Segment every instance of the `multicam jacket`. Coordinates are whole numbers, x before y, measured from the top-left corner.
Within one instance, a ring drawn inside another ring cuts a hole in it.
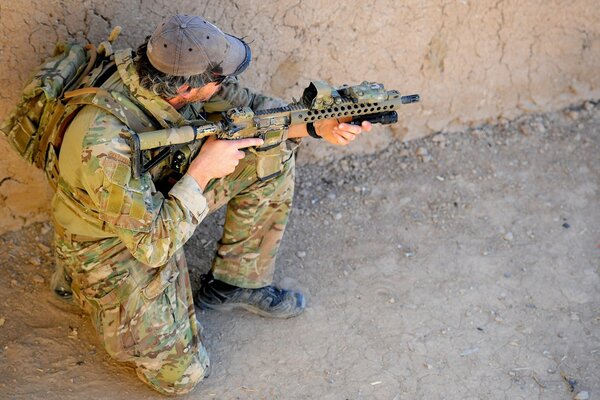
[[[68,128],[61,149],[59,168],[61,172],[58,189],[53,201],[53,217],[59,228],[71,234],[88,239],[99,239],[119,236],[136,259],[151,267],[164,265],[191,236],[208,211],[202,191],[193,178],[185,175],[165,194],[157,190],[156,183],[165,172],[165,164],[160,164],[136,180],[131,175],[130,149],[125,140],[135,126],[137,133],[186,124],[187,119],[196,118],[200,111],[211,112],[221,111],[234,107],[250,106],[253,110],[282,106],[282,101],[254,93],[242,87],[234,80],[224,82],[221,91],[207,103],[190,105],[178,112],[168,102],[140,86],[133,62],[131,49],[115,53],[118,70],[102,86],[119,100],[110,113],[105,110],[112,104],[103,105],[105,109],[89,105],[84,107]],[[125,125],[115,112],[127,117],[132,122]]]

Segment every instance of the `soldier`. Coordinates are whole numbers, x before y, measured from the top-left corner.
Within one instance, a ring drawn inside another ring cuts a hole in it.
[[[254,154],[242,150],[262,143],[262,139],[220,140],[210,138],[205,141],[183,177],[173,183],[167,163],[160,163],[137,179],[131,175],[131,151],[125,139],[137,126],[148,130],[183,125],[189,120],[202,118],[207,113],[248,106],[255,110],[280,106],[280,100],[254,93],[238,84],[236,77],[249,66],[251,58],[250,48],[243,40],[225,33],[199,16],[177,15],[165,21],[134,53],[131,49],[115,52],[116,70],[103,81],[102,88],[123,94],[130,115],[136,116],[127,125],[101,108],[89,105],[80,111],[68,128],[60,151],[58,188],[52,204],[56,235],[56,270],[53,281],[55,291],[65,297],[71,297],[89,314],[107,352],[116,360],[133,363],[140,379],[162,394],[180,394],[188,392],[209,373],[209,359],[200,338],[183,246],[206,215],[227,203],[227,212],[223,235],[210,273],[203,277],[201,287],[195,299],[198,306],[219,310],[237,307],[268,317],[287,318],[300,314],[305,309],[305,299],[301,292],[282,289],[272,285],[275,257],[289,216],[294,186],[294,151],[301,138],[310,134],[337,145],[346,145],[362,131],[372,129],[368,122],[361,127],[330,120],[289,127],[289,141],[281,146],[282,174],[267,181],[257,180]]]

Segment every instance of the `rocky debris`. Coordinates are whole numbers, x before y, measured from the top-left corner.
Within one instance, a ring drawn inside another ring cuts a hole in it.
[[[462,357],[465,357],[476,353],[479,352],[479,348],[477,347],[473,348],[471,348],[467,349],[460,353],[461,358]]]
[[[69,327],[69,329],[68,338],[73,339],[77,339],[78,337],[78,328],[76,327]]]
[[[415,153],[420,160],[424,162],[428,162],[431,161],[432,158],[427,148],[423,147],[419,147],[416,151],[416,153]]]
[[[307,253],[304,251],[300,251],[296,252],[296,254],[297,257],[302,259],[302,258],[306,257]]]
[[[573,398],[573,400],[589,400],[590,398],[590,396],[588,392],[586,391],[580,391],[580,392],[576,394]]]

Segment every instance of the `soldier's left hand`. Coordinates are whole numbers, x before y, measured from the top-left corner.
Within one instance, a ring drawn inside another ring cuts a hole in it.
[[[372,124],[364,120],[360,126],[344,122],[342,120],[332,119],[314,122],[315,131],[324,139],[331,144],[345,146],[357,138],[356,137],[364,131],[369,132],[372,128]]]

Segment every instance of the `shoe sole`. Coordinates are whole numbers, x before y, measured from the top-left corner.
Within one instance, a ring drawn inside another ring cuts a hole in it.
[[[245,303],[235,303],[214,305],[203,302],[197,298],[197,302],[199,303],[200,308],[213,310],[220,311],[228,311],[241,310],[250,312],[266,318],[270,318],[287,319],[295,317],[304,312],[306,302],[304,296],[302,296],[301,306],[299,307],[297,312],[289,314],[282,314],[278,315],[273,313],[270,313],[259,308]]]

